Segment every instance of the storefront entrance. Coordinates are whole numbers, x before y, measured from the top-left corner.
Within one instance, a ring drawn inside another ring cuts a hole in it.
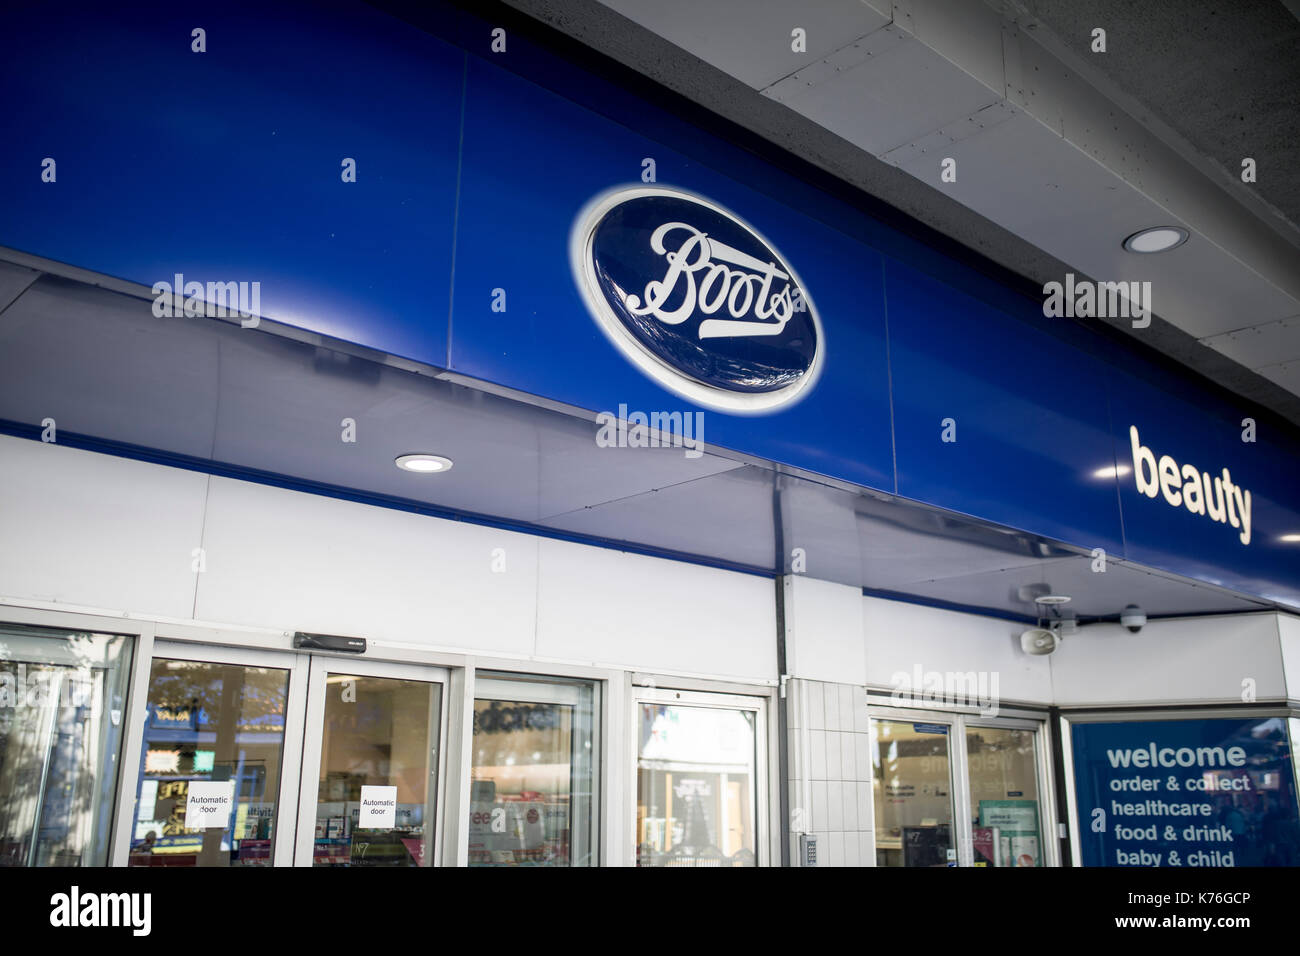
[[[873,767],[877,865],[917,867],[1026,867],[1058,865],[1045,726],[1042,720],[872,706],[871,711],[871,751]]]
[[[420,867],[437,859],[445,671],[432,667],[158,641],[150,665],[128,866],[250,866],[283,865]]]
[[[314,657],[311,661],[295,856],[295,865],[416,867],[428,866],[438,859],[440,824],[439,782],[442,776],[445,670],[415,665]]]
[[[771,865],[779,853],[774,783],[773,692],[765,687],[689,679],[690,688],[656,687],[650,674],[553,663],[545,674],[509,668],[519,662],[373,642],[364,657],[288,647],[289,635],[250,628],[197,626],[8,607],[0,621],[0,703],[0,784],[10,797],[0,817],[0,866],[265,867],[598,866],[738,867]]]

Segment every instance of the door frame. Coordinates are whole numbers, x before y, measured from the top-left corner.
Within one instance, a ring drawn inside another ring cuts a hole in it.
[[[1059,867],[1061,862],[1053,769],[1054,761],[1047,717],[1025,712],[1016,712],[986,717],[974,712],[920,708],[898,707],[869,696],[868,718],[923,723],[939,723],[948,725],[951,798],[954,820],[954,837],[958,854],[957,865],[962,868],[974,868],[973,829],[967,802],[970,792],[969,757],[965,731],[977,727],[1030,730],[1034,735],[1035,749],[1034,767],[1040,828],[1040,850],[1043,867]],[[876,781],[873,768],[872,797],[873,850],[878,836],[875,829],[874,806]]]
[[[608,771],[603,767],[605,748],[605,710],[608,682],[597,679],[540,674],[534,672],[478,669],[475,673],[474,685],[470,703],[471,709],[481,700],[508,699],[499,697],[493,692],[498,688],[515,700],[532,703],[549,704],[555,703],[573,707],[576,715],[577,704],[563,699],[568,694],[557,692],[557,688],[569,690],[580,684],[589,685],[593,698],[591,716],[592,751],[581,758],[575,753],[570,759],[570,777],[572,785],[573,768],[581,759],[586,761],[590,779],[589,831],[580,838],[570,829],[570,856],[577,856],[576,848],[585,843],[586,857],[592,861],[591,866],[604,865],[607,841],[603,829]],[[472,788],[474,754],[471,731],[471,742],[467,766]]]
[[[672,687],[633,685],[630,694],[625,738],[627,742],[629,759],[626,766],[627,793],[625,800],[628,816],[623,832],[624,852],[630,854],[630,865],[636,866],[638,781],[640,752],[639,740],[640,724],[639,705],[646,703],[755,712],[754,739],[754,848],[757,867],[771,866],[774,845],[779,846],[779,832],[772,832],[773,822],[771,792],[775,782],[770,778],[771,760],[769,751],[774,742],[768,732],[771,697],[721,691],[688,690]]]
[[[148,684],[154,660],[171,659],[287,670],[288,681],[274,839],[271,866],[288,866],[292,860],[297,811],[306,693],[306,665],[299,655],[290,652],[154,638],[148,658],[141,657],[142,665],[138,675],[140,723],[129,728],[132,738],[128,764],[124,762],[121,779],[129,782],[120,794],[122,825],[127,837],[118,840],[113,855],[112,866],[129,865],[130,837],[137,815],[137,800],[141,751],[143,747],[144,714],[148,704]]]
[[[437,772],[434,784],[434,819],[425,824],[433,827],[429,866],[441,865],[445,806],[448,728],[447,723],[450,674],[446,668],[423,664],[386,661],[328,654],[312,654],[306,667],[307,677],[305,718],[299,766],[299,784],[296,811],[297,826],[293,841],[292,866],[311,867],[314,859],[315,813],[323,740],[325,696],[328,676],[330,672],[440,684],[437,750]]]

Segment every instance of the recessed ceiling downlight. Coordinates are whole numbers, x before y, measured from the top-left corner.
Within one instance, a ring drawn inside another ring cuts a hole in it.
[[[1187,241],[1189,233],[1180,227],[1160,226],[1142,230],[1127,237],[1123,242],[1123,246],[1127,251],[1142,254],[1163,252],[1176,247]]]
[[[1047,594],[1036,597],[1035,600],[1039,605],[1046,605],[1050,606],[1059,605],[1063,605],[1071,601],[1071,597],[1065,595]]]
[[[425,474],[444,472],[452,468],[453,462],[446,457],[428,454],[406,454],[395,459],[395,463],[401,470]]]

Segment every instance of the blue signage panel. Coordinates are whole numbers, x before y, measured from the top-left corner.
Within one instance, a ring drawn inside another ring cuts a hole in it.
[[[795,209],[491,64],[469,59],[450,365],[457,372],[595,411],[703,412],[704,441],[877,488],[893,490],[888,370],[880,255]],[[646,159],[654,160],[655,184],[640,181]],[[693,308],[683,309],[693,287]]]
[[[915,733],[942,735],[946,735],[948,731],[947,725],[930,723],[913,723],[912,728]]]
[[[1167,720],[1138,722],[1072,723],[1071,729],[1080,850],[1084,866],[1217,867],[1300,865],[1300,823],[1287,722],[1281,718]]]
[[[1117,367],[1106,370],[1111,400],[1117,480],[1126,541],[1125,557],[1143,564],[1201,578],[1223,586],[1294,604],[1300,603],[1300,547],[1286,536],[1300,534],[1300,508],[1296,505],[1300,483],[1300,460],[1271,426],[1251,424],[1239,410],[1186,389],[1172,377],[1147,369],[1141,375]]]
[[[509,54],[490,53],[490,26],[462,12],[430,14],[460,46],[349,0],[312,4],[237,1],[208,6],[47,4],[8,15],[0,81],[12,96],[6,131],[17,148],[0,151],[0,244],[187,296],[189,283],[239,287],[240,304],[273,319],[582,409],[691,426],[690,440],[765,459],[1300,606],[1300,510],[1296,445],[1264,428],[1247,444],[1232,404],[1077,323],[1043,317],[1040,304],[715,136],[513,37]]]
[[[1123,551],[1119,509],[1114,487],[1113,453],[1103,363],[1085,352],[1070,354],[1069,362],[1053,362],[1048,356],[1068,354],[1064,344],[1028,322],[895,261],[887,259],[886,274],[899,495],[1116,555]],[[1022,311],[1033,305],[1021,299]]]
[[[0,162],[0,244],[141,284],[244,283],[255,312],[272,319],[439,366],[444,363],[464,52],[359,3],[300,4],[262,0],[200,4],[144,2],[114,5],[61,2],[6,8],[0,84],[8,100]]]

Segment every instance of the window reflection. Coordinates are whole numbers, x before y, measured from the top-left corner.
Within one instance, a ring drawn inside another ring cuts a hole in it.
[[[0,625],[0,866],[106,866],[116,762],[121,743],[130,645],[128,637]]]
[[[639,706],[639,740],[637,822],[637,866],[756,866],[756,744],[754,711],[644,703]]]
[[[873,719],[871,725],[877,866],[935,867],[956,865],[957,855],[954,842],[948,728],[945,724]]]
[[[330,673],[326,679],[324,719],[315,826],[313,865],[340,867],[417,867],[433,864],[437,756],[442,689],[438,683]],[[371,807],[385,811],[391,801],[391,817],[375,818]],[[362,820],[363,801],[379,801],[366,807],[367,819]]]
[[[151,669],[130,861],[131,866],[266,866],[271,864],[280,779],[288,674],[284,669],[155,658]]]
[[[595,685],[588,683],[520,677],[481,678],[476,681],[469,837],[469,866],[594,866],[596,755]]]
[[[979,727],[968,727],[966,734],[973,833],[974,866],[1041,866],[1041,848],[1034,732],[1026,729]]]

